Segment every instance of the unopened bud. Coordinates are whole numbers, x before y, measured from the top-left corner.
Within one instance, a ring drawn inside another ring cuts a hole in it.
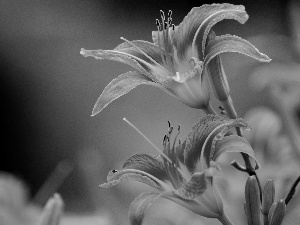
[[[272,205],[274,201],[275,192],[275,188],[274,183],[272,179],[267,179],[265,183],[262,195],[262,212],[264,215],[268,215],[269,212]]]
[[[48,200],[43,210],[42,214],[38,223],[38,225],[59,225],[60,218],[63,210],[63,202],[59,194],[55,194],[53,197]]]
[[[256,179],[254,176],[250,176],[247,181],[246,183],[245,190],[245,201],[246,199],[245,207],[245,212],[247,217],[248,225],[259,225],[261,224],[260,217],[260,193],[258,184]]]
[[[273,204],[270,210],[269,215],[269,225],[281,225],[282,222],[285,215],[286,207],[286,205],[284,199],[282,199],[275,203]]]

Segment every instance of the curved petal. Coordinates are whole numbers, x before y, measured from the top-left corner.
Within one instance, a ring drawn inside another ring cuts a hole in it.
[[[129,210],[129,218],[131,225],[142,225],[142,223],[146,213],[150,207],[160,196],[158,193],[144,193],[139,196],[131,203]]]
[[[268,62],[272,60],[265,54],[259,52],[259,50],[248,41],[241,38],[237,36],[229,35],[223,35],[221,36],[217,36],[212,40],[209,42],[206,48],[205,53],[204,68],[209,62],[209,61],[217,55],[226,52],[237,52],[251,57],[259,61],[264,62]]]
[[[160,180],[168,180],[168,176],[165,170],[163,162],[161,159],[148,154],[136,154],[132,156],[123,164],[123,169],[134,169],[143,171],[152,175]]]
[[[208,115],[203,118],[196,124],[193,126],[192,131],[188,136],[185,151],[184,157],[185,161],[185,164],[190,172],[192,173],[196,170],[196,166],[201,166],[201,170],[206,167],[209,167],[211,159],[211,155],[213,154],[216,141],[222,137],[227,133],[230,128],[238,126],[241,127],[247,127],[247,124],[243,120],[239,119],[234,120],[215,115]],[[198,163],[200,159],[200,165]]]
[[[236,19],[243,23],[249,18],[245,11],[243,6],[234,5],[225,3],[226,4],[220,4],[202,5],[201,7],[193,8],[180,24],[173,34],[173,42],[178,51],[178,56],[182,61],[186,56],[186,51],[188,48],[188,46],[196,45],[202,48],[202,43],[203,38],[205,38],[209,31],[212,25],[221,20],[225,18],[229,18]],[[202,59],[202,57],[195,55],[196,58]],[[196,39],[200,40],[199,45]],[[197,52],[202,53],[202,49]]]
[[[208,191],[209,189],[206,190],[203,195],[198,196],[196,200],[192,200],[183,198],[178,195],[173,191],[171,192],[167,192],[162,194],[161,197],[167,199],[176,203],[196,214],[202,216],[209,218],[218,218],[222,216],[223,210],[222,200],[221,203],[221,208],[219,204],[215,204],[216,202],[211,197],[212,193],[216,190],[214,189]],[[213,187],[212,185],[211,188]]]
[[[167,184],[153,176],[143,171],[132,169],[126,169],[124,170],[118,171],[114,170],[110,171],[107,177],[108,182],[100,185],[100,187],[109,188],[118,184],[123,181],[129,181],[127,180],[137,181],[141,182],[161,191],[164,190],[168,190],[172,189]]]
[[[175,191],[175,194],[179,195],[182,198],[190,200],[194,199],[198,196],[204,193],[210,186],[212,181],[212,177],[220,173],[220,168],[218,167],[212,167],[202,172],[198,172],[193,174],[190,181],[184,184],[183,184],[181,188]]]
[[[151,79],[155,81],[155,77],[147,71],[144,68],[144,67],[139,64],[136,59],[135,59],[129,55],[123,54],[125,53],[120,53],[110,50],[101,50],[103,49],[95,50],[87,50],[82,48],[80,52],[80,54],[84,56],[84,57],[88,57],[90,56],[100,60],[105,59],[106,59],[123,63],[128,65],[134,68],[139,71],[143,74],[147,76]]]
[[[246,139],[242,137],[235,135],[231,135],[229,136],[223,137],[222,139],[217,141],[215,145],[215,149],[211,156],[211,160],[216,161],[223,153],[230,152],[235,152],[244,153],[248,155],[253,159],[255,160],[257,166],[256,167],[256,168],[260,167],[255,157],[255,154],[253,149]]]
[[[152,61],[143,54],[140,52],[142,51],[158,63],[162,65],[163,65],[162,55],[163,57],[165,53],[166,52],[162,48],[150,42],[145,41],[141,40],[134,40],[129,43],[125,42],[117,46],[113,51],[123,52],[137,57],[153,65],[153,61]],[[131,45],[134,44],[135,46]],[[140,49],[141,51],[138,50]]]
[[[109,104],[113,101],[132,90],[132,89],[141,84],[156,85],[158,85],[151,80],[151,79],[146,76],[135,71],[130,71],[126,73],[121,75],[111,81],[105,88],[95,104],[92,112],[92,116],[94,116],[99,113]]]

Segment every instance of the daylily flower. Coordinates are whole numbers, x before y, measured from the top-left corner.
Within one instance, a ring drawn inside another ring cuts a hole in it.
[[[210,97],[207,66],[211,59],[223,52],[238,52],[249,56],[261,61],[269,61],[268,57],[257,50],[251,43],[236,36],[227,35],[210,38],[207,44],[207,38],[213,25],[224,19],[234,19],[244,24],[248,18],[244,6],[228,4],[220,4],[204,5],[200,7],[193,8],[190,12],[178,26],[172,25],[172,11],[169,11],[167,19],[161,10],[162,22],[157,21],[158,31],[152,32],[153,43],[145,41],[137,40],[131,42],[121,38],[126,41],[112,50],[89,50],[81,49],[81,54],[85,56],[91,56],[97,59],[108,59],[128,64],[137,70],[120,75],[109,83],[104,90],[95,105],[92,114],[93,115],[97,114],[110,103],[114,100],[127,93],[140,84],[146,84],[158,87],[187,105],[194,108],[200,108],[205,110],[210,109],[209,101]]]
[[[243,138],[236,135],[228,135],[228,131],[234,127],[240,127],[244,128],[248,125],[241,119],[230,120],[216,115],[207,115],[196,124],[184,142],[179,141],[178,145],[176,145],[177,139],[180,129],[178,127],[178,133],[172,142],[170,137],[174,128],[169,125],[169,132],[164,138],[163,145],[164,149],[158,158],[148,154],[136,154],[132,156],[124,163],[123,168],[119,171],[113,170],[109,173],[107,178],[108,182],[99,186],[109,188],[123,181],[128,180],[138,181],[148,185],[154,188],[157,192],[145,193],[142,194],[134,200],[130,207],[129,214],[131,224],[142,224],[143,219],[149,207],[160,197],[170,200],[186,208],[199,215],[210,218],[217,218],[224,224],[230,224],[228,219],[223,210],[223,204],[216,187],[214,183],[214,176],[220,174],[220,168],[215,161],[225,152],[243,152],[255,159],[253,150],[247,141]]]

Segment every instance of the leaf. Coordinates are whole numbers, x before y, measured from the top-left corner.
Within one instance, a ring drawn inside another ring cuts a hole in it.
[[[60,219],[63,209],[63,202],[59,194],[55,194],[53,197],[48,200],[44,208],[41,216],[39,220],[38,225],[59,225]]]
[[[201,7],[197,7],[193,8],[175,30],[173,37],[173,42],[177,50],[178,55],[179,59],[183,60],[187,51],[189,46],[199,45],[199,48],[202,48],[202,42],[203,40],[205,45],[206,36],[212,26],[217,22],[223,19],[237,19],[243,23],[249,18],[245,11],[243,6],[235,5],[224,3],[225,4],[220,4],[202,5]],[[200,55],[197,57],[201,60],[204,56]],[[198,50],[199,54],[202,54],[202,49]],[[195,39],[201,40],[195,43]]]
[[[247,127],[247,124],[241,119],[230,120],[220,116],[212,115],[207,115],[198,122],[197,124],[193,126],[192,131],[188,136],[184,156],[186,166],[191,173],[193,173],[202,154],[203,156],[202,162],[204,159],[208,167],[211,160],[211,151],[214,151],[214,147],[216,139],[214,138],[218,135],[220,135],[216,138],[220,138],[227,133],[228,130],[233,127]],[[201,166],[204,168],[204,165]]]
[[[217,55],[226,52],[237,52],[251,57],[259,61],[264,62],[270,62],[271,60],[268,56],[264,54],[259,52],[259,50],[248,41],[241,38],[237,36],[229,35],[224,35],[220,36],[216,36],[214,39],[209,42],[206,48],[205,52],[204,67],[209,63],[211,59],[215,57]]]
[[[123,168],[124,169],[134,169],[143,171],[150,174],[155,177],[161,180],[166,180],[168,179],[168,175],[166,173],[163,162],[160,158],[155,157],[148,154],[136,154],[132,156],[124,163]]]
[[[118,171],[114,170],[110,171],[107,177],[108,182],[100,185],[100,187],[109,188],[118,184],[123,181],[138,181],[145,184],[150,186],[158,190],[164,190],[169,189],[168,185],[166,184],[162,181],[153,176],[152,175],[140,170],[130,169],[123,169],[125,170]]]
[[[159,194],[155,193],[143,193],[134,200],[131,204],[129,210],[129,218],[131,225],[142,225],[142,223],[146,213],[150,207],[160,196]]]
[[[242,137],[235,135],[232,135],[224,137],[222,139],[217,141],[215,145],[215,151],[211,153],[210,158],[211,160],[216,161],[223,153],[232,152],[244,153],[248,155],[255,160],[257,167],[259,167],[259,165],[255,157],[255,154],[253,149],[246,139]]]
[[[150,79],[146,76],[135,71],[130,71],[128,72],[120,75],[116,78],[111,81],[105,88],[95,104],[92,112],[92,116],[94,116],[99,113],[109,104],[113,101],[132,90],[132,89],[141,84],[155,85],[155,83]]]

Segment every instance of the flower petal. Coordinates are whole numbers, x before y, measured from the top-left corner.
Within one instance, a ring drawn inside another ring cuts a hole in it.
[[[259,167],[259,165],[255,157],[255,154],[253,149],[246,139],[242,137],[235,135],[231,135],[229,136],[223,137],[222,139],[217,141],[215,145],[215,150],[211,154],[211,160],[216,161],[221,155],[222,154],[228,152],[235,152],[244,153],[248,155],[255,160],[257,167]]]
[[[127,169],[119,171],[114,170],[110,171],[107,177],[108,182],[100,185],[100,187],[109,188],[118,184],[123,181],[129,181],[127,180],[137,181],[141,182],[150,186],[158,190],[168,190],[170,189],[168,185],[162,181],[151,175],[143,171],[132,169]]]
[[[63,212],[63,206],[64,204],[62,199],[60,195],[58,194],[54,194],[54,196],[48,200],[42,212],[42,214],[37,224],[40,225],[59,225],[60,221],[60,218]]]
[[[211,159],[211,155],[214,151],[215,144],[219,137],[223,137],[227,133],[230,128],[235,127],[247,127],[247,124],[241,119],[236,119],[234,120],[215,115],[208,115],[203,118],[196,124],[193,126],[192,131],[188,136],[186,145],[184,159],[185,157],[185,163],[189,171],[192,173],[194,172],[201,156],[201,165],[199,165],[202,169],[209,166]],[[205,163],[206,165],[202,164]]]
[[[219,168],[215,167],[211,167],[202,172],[197,172],[193,174],[190,181],[184,184],[183,184],[181,188],[175,191],[175,194],[179,195],[182,198],[190,200],[194,199],[198,196],[204,193],[205,190],[210,186],[212,181],[212,177],[217,174],[219,174]]]
[[[155,77],[146,71],[143,66],[140,65],[137,61],[137,60],[130,56],[123,53],[116,52],[111,50],[101,50],[103,49],[95,50],[87,50],[82,48],[80,52],[80,54],[84,56],[84,57],[88,57],[90,56],[100,60],[105,59],[106,59],[123,63],[128,65],[134,68],[139,71],[143,74],[149,77],[150,79],[155,80]]]
[[[128,72],[120,75],[116,78],[111,81],[105,88],[95,104],[92,112],[92,116],[94,116],[99,113],[110,103],[123,95],[127,94],[130,91],[137,86],[141,84],[156,85],[158,85],[151,80],[151,79],[146,76],[135,71],[130,71]]]
[[[205,50],[205,54],[204,67],[209,63],[211,59],[215,57],[217,55],[226,52],[237,52],[251,57],[259,61],[264,62],[270,62],[271,60],[268,56],[264,54],[259,52],[259,50],[248,41],[241,38],[237,36],[229,35],[224,35],[220,36],[216,36],[214,39],[209,42]]]
[[[133,40],[135,41],[131,41],[131,43],[125,42],[117,46],[113,51],[123,52],[137,57],[151,64],[153,64],[153,62],[143,54],[135,47],[137,47],[154,60],[158,63],[162,65],[163,65],[163,62],[162,57],[165,53],[165,51],[161,48],[153,43],[141,40]],[[135,46],[131,45],[134,44]]]
[[[198,54],[202,54],[202,41],[204,41],[204,46],[206,37],[211,27],[216,23],[225,18],[232,19],[236,19],[242,23],[244,23],[248,18],[243,6],[229,4],[225,3],[226,4],[220,4],[202,5],[201,7],[193,8],[180,24],[176,33],[175,31],[173,37],[173,42],[178,51],[178,56],[182,61],[185,57],[188,46],[196,45],[199,46]],[[201,60],[203,57],[195,55],[193,55]]]
[[[146,213],[150,207],[160,196],[158,193],[143,193],[134,200],[131,204],[129,210],[129,218],[131,225],[142,225],[142,223]]]
[[[164,168],[164,165],[162,160],[161,159],[148,154],[136,154],[132,156],[123,164],[123,169],[134,169],[143,171],[150,174],[155,177],[161,180],[168,180],[168,176]]]
[[[174,191],[170,192],[166,192],[161,194],[161,197],[169,200],[174,202],[191,211],[196,214],[209,218],[217,218],[223,215],[223,204],[217,191],[214,187],[215,186],[210,186],[203,194],[196,197],[196,200],[192,200],[183,198],[176,194]]]

